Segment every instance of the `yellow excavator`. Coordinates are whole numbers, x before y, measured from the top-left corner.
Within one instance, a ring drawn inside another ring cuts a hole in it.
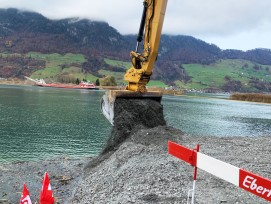
[[[146,86],[150,79],[158,53],[159,46],[163,23],[167,4],[167,0],[144,0],[143,5],[143,12],[139,30],[137,38],[137,42],[135,51],[131,51],[130,54],[132,63],[132,67],[128,70],[124,76],[124,80],[128,82],[126,90],[110,90],[106,92],[101,101],[101,110],[104,115],[109,121],[114,126],[114,109],[115,103],[117,98],[150,98],[157,101],[161,102],[162,97],[162,93],[158,91],[148,91]],[[141,53],[140,50],[140,44],[143,40],[143,45]]]

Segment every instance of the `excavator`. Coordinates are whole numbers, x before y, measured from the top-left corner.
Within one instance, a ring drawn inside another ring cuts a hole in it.
[[[101,103],[101,110],[104,115],[114,127],[114,116],[115,118],[114,109],[115,103],[118,98],[131,98],[142,99],[147,98],[155,100],[160,103],[162,98],[162,93],[158,91],[148,91],[146,86],[149,81],[152,74],[155,62],[157,58],[159,45],[165,13],[167,4],[167,0],[143,0],[143,11],[139,30],[137,38],[136,49],[130,52],[132,67],[126,71],[124,76],[124,80],[128,82],[125,90],[108,90],[102,98]],[[143,45],[140,52],[140,44],[143,39]]]

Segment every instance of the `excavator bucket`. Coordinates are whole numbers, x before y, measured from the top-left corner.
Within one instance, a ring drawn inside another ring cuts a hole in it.
[[[114,118],[115,114],[114,113],[114,109],[117,97],[118,98],[137,99],[146,99],[146,98],[158,101],[160,103],[161,103],[162,95],[162,93],[158,91],[150,91],[143,93],[130,91],[128,90],[108,90],[103,96],[101,100],[101,110],[103,114],[108,120],[111,124],[113,127],[114,125]]]

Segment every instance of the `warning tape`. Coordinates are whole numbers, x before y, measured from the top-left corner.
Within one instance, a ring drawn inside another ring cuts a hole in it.
[[[262,177],[232,165],[209,156],[192,149],[186,147],[170,141],[168,143],[168,153],[190,164],[216,176],[217,177],[229,182],[247,191],[267,200],[271,202],[271,180]]]

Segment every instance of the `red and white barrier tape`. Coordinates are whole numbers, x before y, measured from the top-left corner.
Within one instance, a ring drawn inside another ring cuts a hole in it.
[[[229,164],[209,156],[192,149],[182,146],[173,142],[169,141],[168,144],[168,153],[190,164],[195,167],[197,167],[220,178],[233,184],[247,191],[267,200],[271,202],[271,180],[265,178]]]

